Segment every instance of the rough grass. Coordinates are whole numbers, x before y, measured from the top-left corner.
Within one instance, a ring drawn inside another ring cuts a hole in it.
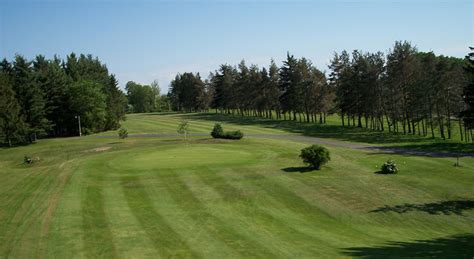
[[[328,146],[332,160],[319,171],[306,171],[297,155],[306,144],[280,139],[245,138],[239,141],[216,140],[205,137],[195,137],[185,142],[178,137],[116,140],[90,137],[42,140],[33,145],[0,150],[0,257],[195,257],[322,257],[360,256],[369,257],[404,256],[409,257],[432,256],[472,257],[472,244],[474,240],[474,158],[461,158],[461,167],[454,167],[455,159],[386,154]],[[227,119],[219,116],[190,114],[186,115],[131,115],[126,126],[131,134],[156,132],[173,133],[182,117],[191,118],[191,131],[209,133],[215,121]],[[244,132],[287,134],[289,129],[265,126],[260,122],[227,121],[225,128],[240,129]],[[401,171],[396,175],[381,175],[375,173],[380,165],[389,158],[396,160]],[[25,154],[41,159],[32,165],[21,164]]]

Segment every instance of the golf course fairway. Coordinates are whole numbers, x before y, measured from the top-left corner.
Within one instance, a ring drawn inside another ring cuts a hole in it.
[[[78,138],[46,139],[32,145],[0,149],[0,258],[109,258],[178,257],[229,258],[243,257],[266,258],[357,257],[424,256],[470,258],[474,255],[474,158],[462,156],[459,167],[454,167],[455,159],[451,157],[414,156],[328,145],[332,160],[320,170],[308,170],[298,157],[300,150],[309,144],[284,138],[246,137],[239,141],[213,139],[209,136],[192,136],[185,140],[180,135],[163,137],[133,137],[133,133],[172,134],[181,118],[177,115],[131,116],[124,126],[130,125],[132,136],[123,140],[118,139],[115,132]],[[241,129],[244,133],[284,135],[283,129],[228,122],[224,125],[230,129]],[[209,133],[216,120],[190,120],[191,131],[197,133]],[[394,175],[377,174],[380,165],[389,159],[396,160],[401,172]],[[22,164],[25,154],[36,160],[32,165]],[[133,129],[133,122],[147,126]]]

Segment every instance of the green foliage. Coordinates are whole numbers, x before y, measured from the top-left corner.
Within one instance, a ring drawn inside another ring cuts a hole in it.
[[[18,54],[11,63],[4,59],[0,62],[1,84],[3,94],[0,98],[5,106],[0,109],[0,133],[2,140],[11,145],[16,143],[31,142],[35,141],[37,137],[47,136],[65,136],[77,134],[77,121],[73,116],[80,115],[83,119],[82,125],[85,133],[119,128],[119,121],[124,120],[125,109],[127,101],[124,94],[118,87],[118,83],[114,76],[109,74],[106,66],[101,63],[98,59],[91,56],[82,54],[78,57],[73,53],[64,61],[55,56],[52,60],[39,55],[31,62]]]
[[[388,161],[384,163],[381,167],[381,171],[379,171],[383,174],[395,174],[399,172],[399,170],[394,160],[389,160]]]
[[[175,78],[171,83],[171,88],[169,94],[170,100],[174,110],[181,111],[191,112],[192,111],[202,111],[208,109],[210,100],[209,93],[204,83],[201,79],[199,73],[195,74],[191,73],[186,73],[182,74],[178,74]]]
[[[127,96],[129,104],[133,107],[131,112],[142,113],[154,111],[155,103],[155,92],[150,85],[141,85],[132,81],[128,81],[126,85]]]
[[[72,99],[70,100],[72,115],[81,115],[81,126],[91,132],[97,132],[102,130],[105,128],[106,118],[106,95],[102,91],[102,86],[95,82],[87,80],[79,81],[72,84],[69,90]],[[84,132],[88,132],[85,129]]]
[[[224,134],[219,138],[228,139],[238,139],[236,140],[243,138],[243,133],[239,130],[235,131],[228,131],[224,132]]]
[[[224,132],[222,127],[221,124],[217,123],[216,123],[213,128],[212,133],[211,131],[211,136],[214,138],[218,138],[222,136]]]
[[[26,138],[31,142],[35,141],[37,136],[45,135],[51,128],[51,122],[46,117],[47,110],[46,105],[45,94],[36,82],[33,80],[34,74],[31,68],[31,62],[27,60],[22,56],[16,55],[13,64],[11,77],[12,77],[12,87],[15,92],[15,96],[21,108],[20,113],[25,122],[26,130]]]
[[[240,130],[234,131],[227,131],[225,132],[222,127],[219,123],[216,123],[211,133],[211,135],[213,138],[232,139],[239,139],[243,138],[244,135],[243,134]]]
[[[106,118],[105,129],[116,129],[120,127],[120,123],[118,122],[125,120],[125,116],[127,104],[127,99],[124,93],[119,89],[118,82],[114,75],[110,75],[109,83],[106,86]]]
[[[321,166],[325,164],[330,161],[330,154],[329,150],[322,146],[316,145],[312,145],[301,150],[300,158],[301,157],[302,158],[304,162],[308,164],[312,167],[318,170],[322,167]]]
[[[464,125],[469,129],[474,129],[474,48],[470,46],[470,52],[465,58],[466,63],[464,69],[465,70],[467,83],[465,85],[463,89],[463,99],[466,105],[466,109],[460,114],[463,119]]]
[[[187,135],[189,132],[189,122],[187,120],[183,120],[178,126],[177,132],[182,135],[183,135],[183,136],[186,141]]]
[[[161,99],[160,88],[157,80],[155,80],[150,84],[151,90],[152,88],[153,100],[153,111],[161,111]]]
[[[120,128],[118,132],[118,135],[120,139],[124,139],[128,137],[128,133],[127,129],[123,128]]]
[[[25,130],[25,124],[20,114],[20,107],[14,95],[15,95],[14,91],[12,90],[11,85],[3,73],[0,73],[0,137],[2,134],[6,142],[10,147],[14,144],[23,142],[22,134]]]

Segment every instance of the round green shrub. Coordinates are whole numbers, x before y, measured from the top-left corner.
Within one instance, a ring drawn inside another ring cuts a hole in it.
[[[388,160],[388,161],[384,163],[381,167],[381,173],[384,174],[394,174],[398,173],[399,170],[394,160]]]
[[[214,126],[213,131],[212,129],[211,136],[214,138],[218,138],[222,137],[224,132],[223,133],[223,129],[222,126],[218,123],[217,122]]]
[[[118,135],[120,139],[124,139],[128,137],[128,133],[127,129],[123,128],[120,128],[118,132]]]
[[[330,161],[330,154],[329,150],[322,146],[316,145],[312,145],[301,150],[300,158],[301,157],[302,158],[304,162],[308,164],[312,167],[318,170],[322,167],[321,166],[325,164]]]

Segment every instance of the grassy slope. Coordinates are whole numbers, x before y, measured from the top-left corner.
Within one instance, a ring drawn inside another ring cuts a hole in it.
[[[417,157],[380,154],[330,147],[333,161],[321,171],[304,172],[297,155],[304,144],[281,140],[247,139],[240,141],[217,141],[204,138],[194,138],[187,143],[174,139],[99,139],[92,137],[44,140],[34,145],[0,150],[0,257],[72,257],[203,256],[308,257],[316,255],[338,256],[417,255],[421,253],[442,256],[472,256],[469,244],[474,243],[474,175],[474,158],[462,158],[460,168],[453,167],[454,159]],[[173,133],[181,116],[132,115],[127,123],[130,133]],[[225,124],[228,129],[239,128],[246,133],[285,133],[289,131],[252,125],[251,121],[239,121]],[[195,132],[209,132],[213,123],[211,115],[183,115],[192,118],[191,129]],[[390,176],[375,174],[376,166],[390,157],[400,164],[401,174]],[[30,167],[20,164],[25,153],[42,159]],[[217,116],[215,120],[227,119]]]

